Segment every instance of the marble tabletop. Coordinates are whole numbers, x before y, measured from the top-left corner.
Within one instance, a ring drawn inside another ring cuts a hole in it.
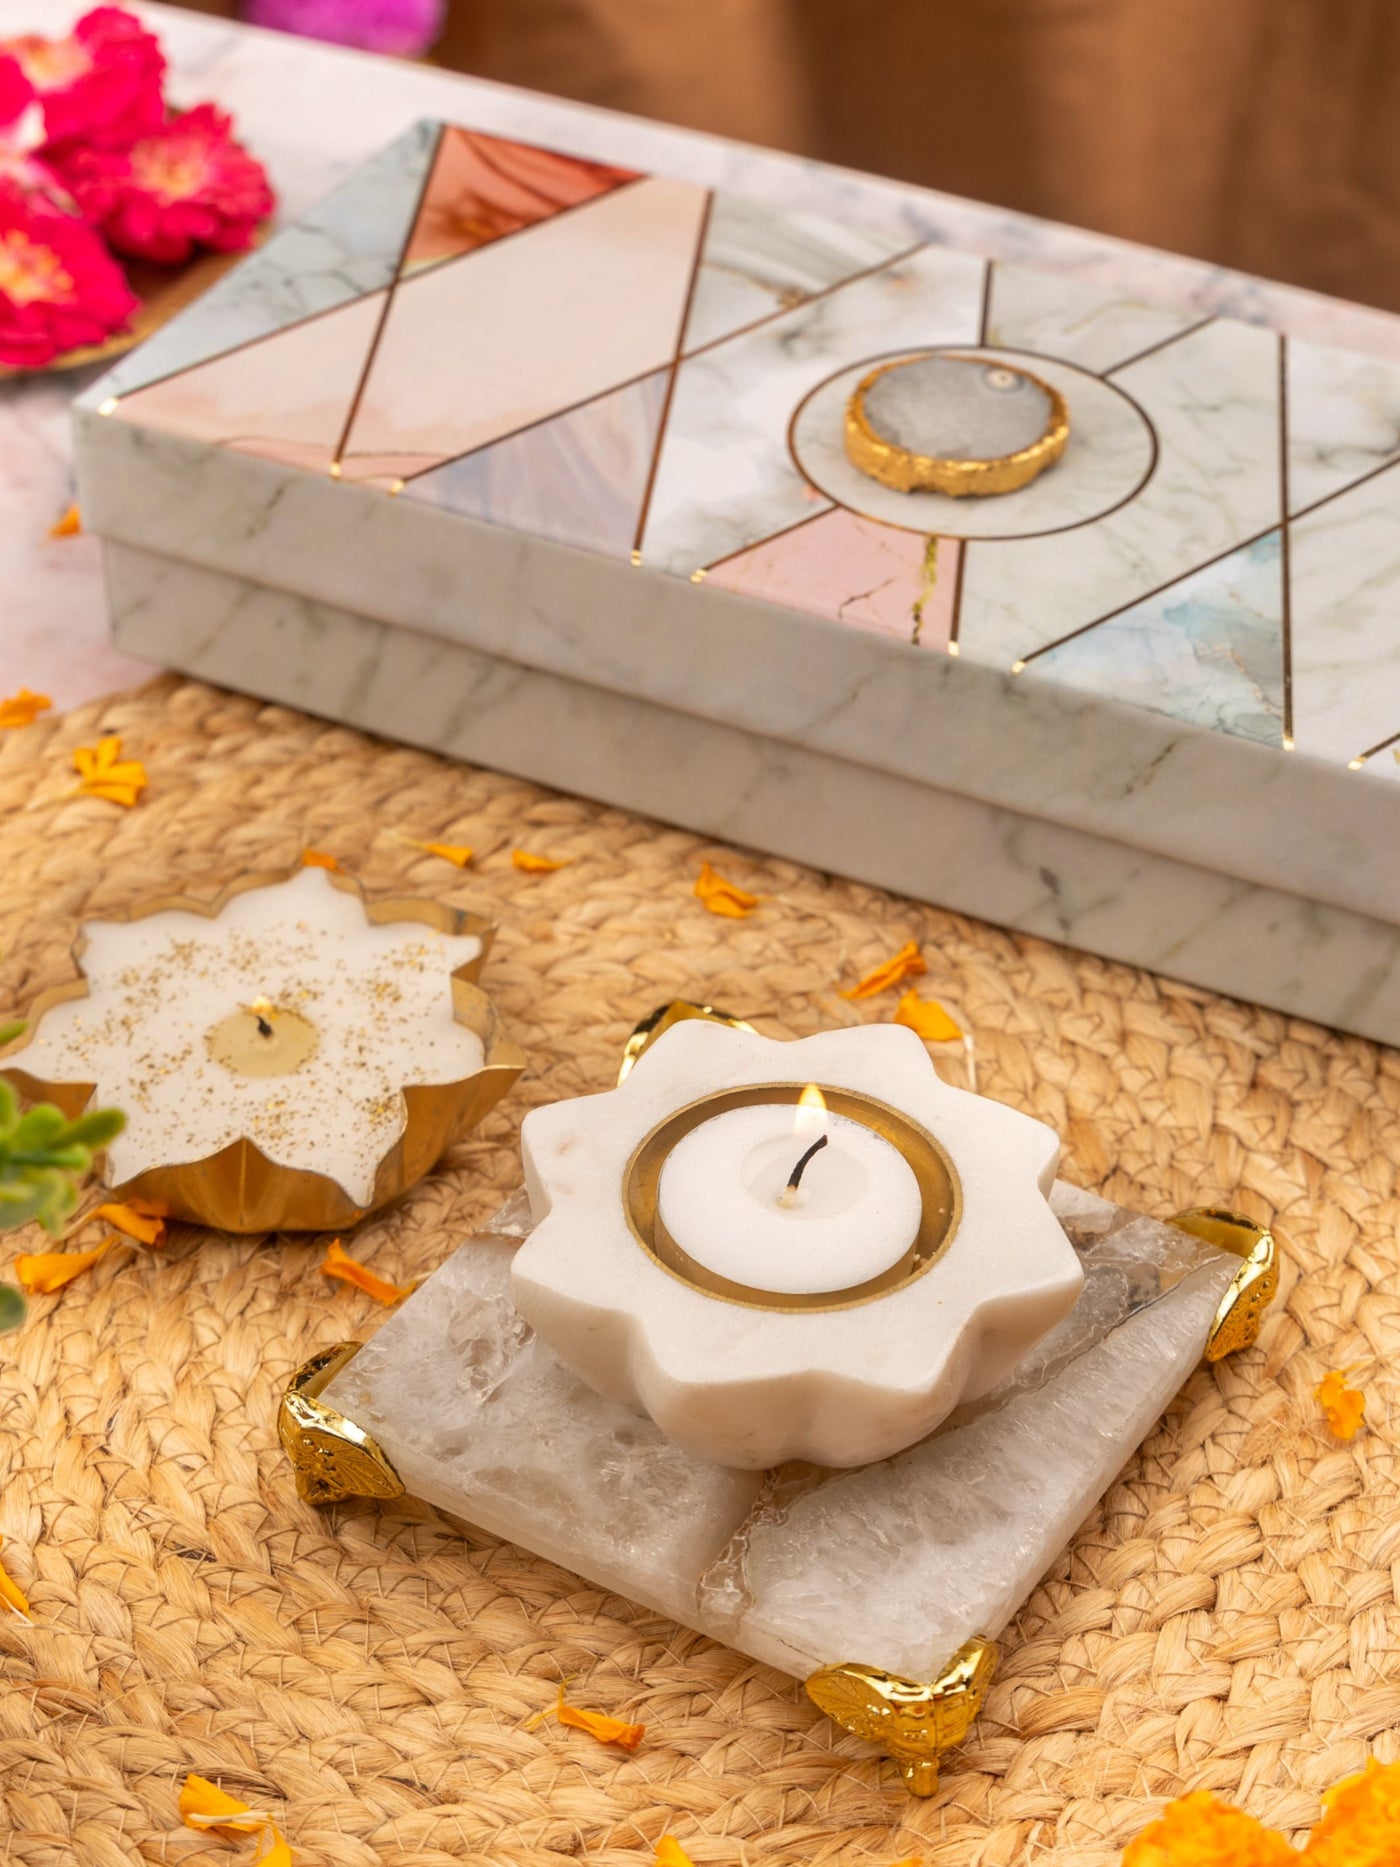
[[[814,165],[678,129],[410,64],[394,62],[216,21],[157,4],[135,6],[166,44],[176,101],[212,99],[234,114],[246,139],[269,166],[284,215],[295,216],[365,157],[421,116],[441,117],[613,163],[738,190],[797,208],[818,194]],[[0,385],[0,693],[26,684],[67,707],[135,683],[151,671],[108,645],[98,540],[88,537],[49,538],[49,528],[74,498],[68,403],[94,379],[88,371]],[[825,168],[818,193],[823,209],[863,225],[898,231],[999,258],[1036,264],[1161,302],[1265,323],[1308,338],[1383,355],[1400,356],[1400,318],[942,194]],[[87,8],[77,0],[0,0],[0,37],[26,31],[57,33]]]

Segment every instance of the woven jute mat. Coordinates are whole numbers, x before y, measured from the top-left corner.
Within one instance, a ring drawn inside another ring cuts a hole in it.
[[[294,863],[307,844],[335,855],[372,889],[404,885],[498,916],[502,933],[483,979],[530,1057],[530,1075],[444,1168],[346,1244],[395,1282],[429,1272],[518,1182],[518,1121],[531,1103],[607,1088],[633,1023],[664,999],[703,996],[783,1036],[890,1015],[893,999],[852,1006],[837,990],[911,937],[932,969],[921,987],[957,1006],[977,1034],[983,1089],[1054,1124],[1066,1140],[1065,1176],[1157,1215],[1218,1200],[1280,1223],[1284,1290],[1255,1351],[1197,1374],[1012,1627],[988,1709],[930,1802],[908,1800],[892,1768],[821,1718],[796,1683],[415,1502],[315,1509],[299,1501],[273,1425],[282,1385],[316,1348],[370,1332],[385,1312],[316,1272],[325,1240],[236,1240],[177,1227],[167,1250],[114,1256],[55,1296],[36,1299],[23,1332],[0,1339],[0,1532],[37,1624],[0,1620],[0,1858],[36,1867],[245,1860],[254,1851],[180,1828],[175,1795],[190,1769],[281,1815],[302,1867],[649,1860],[657,1837],[673,1830],[699,1864],[925,1861],[959,1867],[1105,1867],[1168,1794],[1209,1786],[1290,1831],[1313,1821],[1321,1789],[1375,1753],[1400,1756],[1400,1623],[1392,1568],[1400,1559],[1395,1413],[1400,1058],[1373,1045],[651,823],[191,684],[168,681],[0,738],[0,998],[16,1007],[70,974],[79,921],[172,887],[212,891],[242,871]],[[106,728],[147,764],[151,788],[135,810],[69,797],[71,751]],[[551,1723],[526,1730],[566,1675],[576,1702],[646,1722],[643,1747],[626,1756]],[[1349,1447],[1329,1438],[1310,1392],[1324,1370],[1351,1365],[1370,1396],[1366,1431]],[[766,897],[746,922],[710,917],[690,892],[704,856]],[[408,850],[395,834],[476,845],[469,871]],[[571,862],[556,874],[525,876],[508,859],[518,844]],[[36,1240],[0,1239],[0,1265]]]

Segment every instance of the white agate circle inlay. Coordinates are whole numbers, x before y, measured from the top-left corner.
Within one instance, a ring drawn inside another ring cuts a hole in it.
[[[1023,372],[977,359],[936,354],[918,357],[882,372],[864,393],[864,414],[877,436],[909,452],[938,459],[997,460],[1029,448],[1044,437],[1052,424],[1052,399],[1041,384]]]
[[[914,452],[956,458],[1000,457],[1036,440],[1044,432],[1047,397],[1019,371],[1039,378],[1065,398],[1071,429],[1062,459],[1026,486],[990,499],[955,498],[931,491],[899,492],[867,476],[847,458],[844,436],[845,411],[851,395],[875,368],[897,358],[874,356],[848,365],[812,390],[796,409],[790,427],[791,452],[799,470],[817,492],[851,512],[903,530],[953,538],[1009,538],[1042,535],[1094,522],[1141,492],[1156,464],[1156,439],[1146,415],[1122,389],[1102,377],[1056,359],[1008,351],[962,348],[950,353],[928,351],[921,391],[912,399],[891,387],[883,403],[875,392],[913,374],[914,364],[880,377],[865,396],[866,416],[881,435]],[[967,383],[952,402],[939,410],[953,381]],[[998,387],[1003,376],[1025,390]]]

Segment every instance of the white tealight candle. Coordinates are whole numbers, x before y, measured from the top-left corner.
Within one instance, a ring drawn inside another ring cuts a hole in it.
[[[736,1285],[780,1295],[815,1295],[852,1289],[893,1268],[914,1246],[922,1218],[922,1199],[915,1174],[897,1149],[865,1124],[819,1107],[764,1104],[722,1112],[685,1135],[668,1155],[658,1183],[658,1216],[671,1239],[700,1268]],[[788,1190],[800,1166],[800,1180]]]

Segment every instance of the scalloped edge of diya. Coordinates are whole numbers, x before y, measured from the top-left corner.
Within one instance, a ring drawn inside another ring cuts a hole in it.
[[[431,1170],[450,1146],[477,1125],[513,1085],[527,1064],[523,1051],[507,1034],[492,1000],[476,983],[498,926],[481,915],[420,896],[368,894],[356,876],[328,871],[329,884],[358,898],[369,923],[415,921],[451,936],[477,936],[482,950],[450,974],[454,1020],[482,1040],[483,1066],[470,1077],[447,1084],[401,1086],[405,1115],[403,1130],[379,1161],[370,1200],[361,1206],[331,1176],[275,1162],[245,1137],[202,1159],[148,1169],[118,1184],[106,1180],[108,1157],[100,1158],[99,1180],[114,1199],[143,1198],[165,1206],[173,1218],[230,1233],[342,1231],[401,1196]],[[0,1059],[0,1072],[23,1097],[55,1103],[70,1119],[82,1112],[96,1091],[97,1084],[46,1080],[30,1075],[22,1066],[23,1051],[34,1041],[47,1010],[90,993],[81,963],[88,943],[80,932],[71,949],[78,978],[39,994],[26,1013],[29,1029]],[[170,910],[188,911],[213,921],[241,893],[288,882],[303,870],[301,865],[240,875],[208,901],[182,892],[150,897],[129,908],[88,916],[128,923]]]

